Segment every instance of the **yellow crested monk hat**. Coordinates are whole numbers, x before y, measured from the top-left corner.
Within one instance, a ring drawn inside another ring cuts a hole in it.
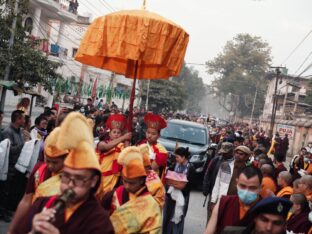
[[[70,150],[68,155],[64,162],[64,166],[68,167],[72,169],[91,169],[95,170],[101,174],[101,171],[99,163],[97,159],[96,153],[93,146],[94,140],[91,130],[90,122],[81,114],[77,112],[73,112],[68,114],[61,126],[61,130],[58,139],[57,143],[57,147],[61,149],[68,149]]]
[[[143,161],[144,167],[146,167],[151,166],[151,162],[149,154],[149,149],[147,145],[148,144],[141,144],[143,145],[139,145],[138,147],[140,151],[143,156]]]
[[[45,155],[51,158],[55,158],[63,156],[68,154],[70,152],[66,149],[62,150],[60,149],[56,146],[58,138],[60,134],[60,127],[56,127],[48,136],[45,141],[44,150]]]
[[[132,179],[144,176],[146,176],[146,174],[143,162],[143,156],[139,148],[134,146],[133,146],[125,148],[119,155],[118,158],[118,163],[122,165],[123,166],[122,173],[123,176],[129,179]]]

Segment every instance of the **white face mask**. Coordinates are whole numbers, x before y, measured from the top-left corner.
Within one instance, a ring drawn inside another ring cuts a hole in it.
[[[312,223],[312,211],[310,212],[309,213],[308,218],[311,223]]]

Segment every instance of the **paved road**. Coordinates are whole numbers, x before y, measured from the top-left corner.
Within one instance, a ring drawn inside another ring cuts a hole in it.
[[[206,224],[206,207],[203,207],[204,197],[202,193],[198,191],[192,191],[191,194],[189,206],[185,222],[184,233],[185,234],[201,234],[204,232]]]
[[[191,194],[189,208],[185,222],[184,234],[202,234],[205,228],[206,218],[206,208],[203,208],[202,206],[204,199],[204,198],[201,192],[196,191],[192,191]],[[0,221],[0,234],[5,234],[8,226],[8,224],[3,222],[4,221]]]

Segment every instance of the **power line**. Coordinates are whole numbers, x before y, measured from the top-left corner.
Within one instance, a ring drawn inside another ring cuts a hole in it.
[[[108,4],[105,0],[99,0],[99,1],[103,7],[104,6],[109,12],[113,12],[116,11],[113,7]]]
[[[58,57],[62,62],[65,67],[67,67],[68,70],[74,75],[78,77],[80,76],[80,75],[73,71],[66,62],[63,58],[59,57]],[[37,19],[34,20],[38,23],[38,25],[39,29],[43,36],[48,33],[48,31],[44,29]],[[54,43],[56,44],[57,42],[52,40],[51,36],[49,39],[47,38],[44,39],[49,40],[50,40]],[[94,75],[89,73],[91,72],[86,71],[85,72],[87,75],[91,76]],[[76,63],[72,64],[75,66],[80,67],[80,65]],[[56,30],[57,29],[52,26],[53,25],[47,24],[51,27]],[[68,40],[69,38],[63,34],[59,32],[59,34],[65,36]],[[45,33],[42,32],[44,31]],[[106,74],[105,76],[107,76]]]
[[[311,29],[308,33],[300,42],[292,51],[288,56],[283,62],[282,64],[285,64],[288,60],[295,52],[302,44],[308,37],[312,32],[312,31]]]
[[[311,63],[297,76],[299,77],[307,71],[312,67],[312,63]]]
[[[35,22],[39,23],[38,24],[38,28],[42,35],[44,36],[47,31],[44,31],[46,30],[41,27],[43,26],[39,24],[41,23],[36,19],[34,17]],[[69,70],[70,72],[76,76],[79,76],[72,70],[71,69],[64,61],[61,57],[57,57],[62,61],[62,64],[66,66]],[[54,43],[55,43],[57,42],[53,42],[52,38],[48,38]],[[47,38],[43,38],[47,40],[49,39]]]
[[[91,12],[95,12],[94,11],[94,10],[93,11],[90,7],[93,6],[91,7],[96,10],[95,11],[98,11],[96,12],[100,15],[103,15],[103,13],[99,11],[97,7],[96,8],[93,4],[89,3],[91,2],[90,0],[87,5],[86,3],[85,5],[84,1],[79,2],[91,11]],[[89,8],[89,4],[90,6]]]
[[[298,68],[294,74],[298,74],[297,73],[302,67],[312,54],[312,50],[304,60],[303,62]]]
[[[184,64],[192,65],[205,66],[206,66],[206,64],[198,63],[187,62]]]

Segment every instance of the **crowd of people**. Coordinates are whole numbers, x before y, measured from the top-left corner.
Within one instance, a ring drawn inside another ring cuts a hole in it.
[[[128,112],[122,113],[114,103],[109,105],[89,99],[85,105],[75,104],[72,109],[62,108],[56,105],[52,108],[45,107],[43,113],[36,117],[33,125],[28,114],[29,101],[24,99],[18,105],[16,110],[11,113],[11,124],[2,130],[0,147],[3,151],[4,162],[0,165],[1,173],[5,174],[1,181],[0,187],[1,191],[0,218],[9,223],[8,233],[163,233],[183,233],[184,222],[190,191],[188,181],[191,165],[188,161],[190,154],[188,148],[176,147],[175,154],[175,163],[167,167],[168,153],[164,147],[157,141],[160,135],[160,131],[167,126],[165,116],[147,112],[143,109],[134,108],[132,124],[128,120]],[[9,142],[8,146],[1,148],[2,142]],[[61,200],[67,206],[60,209]],[[69,197],[74,194],[73,198]]]
[[[203,192],[208,201],[207,212],[207,223],[206,234],[227,232],[234,231],[233,227],[241,226],[241,233],[287,233],[312,233],[312,213],[310,207],[312,208],[312,179],[310,142],[307,147],[303,147],[298,154],[293,157],[290,163],[286,162],[286,155],[289,143],[287,134],[282,138],[277,133],[271,141],[263,129],[251,128],[246,124],[235,124],[214,129],[212,139],[217,145],[215,157],[210,158],[204,177]]]
[[[271,233],[275,234],[290,233],[310,233],[312,221],[312,165],[311,161],[312,143],[303,148],[292,159],[289,167],[285,163],[288,146],[288,136],[282,138],[277,134],[271,141],[261,128],[251,128],[246,124],[234,124],[221,127],[208,119],[169,112],[158,114],[134,107],[132,123],[128,121],[129,112],[122,113],[114,102],[110,105],[89,98],[85,105],[76,104],[72,109],[62,108],[56,105],[52,108],[46,107],[43,113],[36,118],[33,126],[27,112],[29,104],[24,100],[11,115],[11,124],[1,131],[0,155],[3,159],[0,163],[0,212],[0,219],[10,223],[8,233],[104,233],[153,233],[176,234],[183,233],[185,217],[188,209],[191,187],[189,180],[194,169],[190,160],[191,154],[188,148],[180,147],[178,142],[172,156],[175,160],[168,165],[169,152],[158,141],[162,129],[167,127],[166,119],[177,118],[209,125],[212,142],[215,146],[213,154],[208,154],[203,182],[203,191],[207,202],[207,227],[205,233]],[[1,121],[4,113],[0,113]]]

